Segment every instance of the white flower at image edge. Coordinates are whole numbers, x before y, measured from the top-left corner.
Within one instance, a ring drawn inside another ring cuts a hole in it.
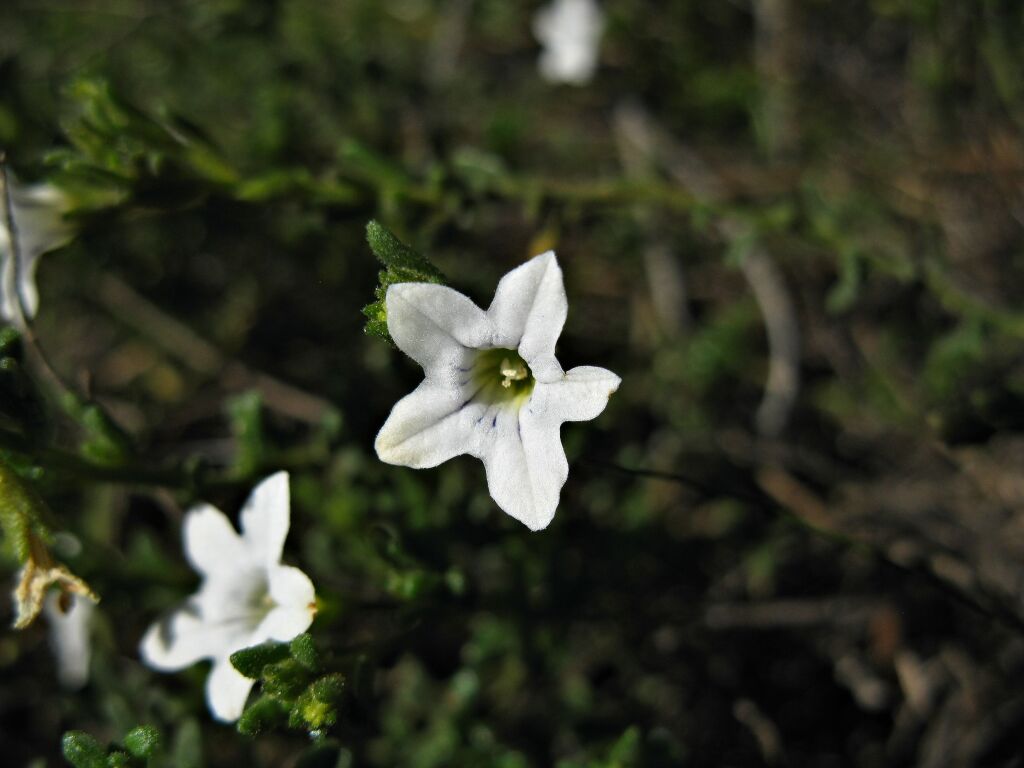
[[[386,295],[387,326],[397,346],[424,368],[425,378],[418,388],[397,403],[376,438],[375,447],[381,461],[417,468],[433,467],[464,453],[483,460],[490,494],[502,510],[534,530],[544,529],[553,518],[569,468],[560,440],[562,422],[590,420],[601,414],[621,379],[604,368],[584,366],[564,372],[553,353],[567,315],[567,302],[561,271],[553,252],[546,252],[504,275],[486,312],[452,288],[426,283],[403,283],[390,286]]]
[[[315,591],[310,579],[299,569],[279,564],[289,527],[289,479],[283,471],[266,479],[253,490],[241,513],[241,536],[237,533],[225,515],[211,505],[201,505],[187,512],[183,528],[184,550],[189,561],[203,579],[197,592],[173,613],[151,626],[141,641],[140,652],[147,665],[162,671],[177,671],[206,658],[214,662],[206,684],[206,698],[212,714],[221,721],[234,721],[240,716],[254,681],[242,676],[230,663],[229,656],[235,651],[270,640],[287,641],[309,628],[315,613]]]
[[[536,13],[533,24],[534,34],[543,47],[539,62],[540,74],[550,82],[583,85],[591,79],[597,66],[600,40],[604,24],[603,15],[595,0],[555,0]]]
[[[50,644],[56,659],[58,680],[62,687],[73,690],[83,687],[88,682],[91,651],[90,624],[96,605],[92,599],[81,595],[65,595],[52,590],[46,597],[43,608],[50,627]],[[61,604],[66,600],[71,601],[67,606]]]
[[[72,229],[62,216],[69,202],[64,194],[51,184],[22,185],[8,172],[6,176],[14,229],[17,235],[17,260],[10,231],[6,225],[6,214],[0,215],[0,315],[5,320],[20,325],[23,314],[31,318],[36,314],[39,301],[35,278],[36,268],[41,255],[64,245],[72,237]]]

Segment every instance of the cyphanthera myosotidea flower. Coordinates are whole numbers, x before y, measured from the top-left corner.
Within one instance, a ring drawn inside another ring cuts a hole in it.
[[[560,426],[567,421],[591,420],[601,413],[620,383],[619,377],[601,367],[576,367],[565,373],[553,353],[567,315],[567,302],[561,272],[553,252],[546,252],[504,275],[486,312],[452,288],[428,283],[402,283],[390,286],[386,295],[387,326],[397,346],[423,367],[426,378],[418,388],[397,403],[376,438],[376,453],[385,462],[417,468],[432,467],[464,453],[483,460],[490,494],[504,511],[534,530],[544,529],[553,518],[569,469],[560,438]]]
[[[90,598],[82,596],[71,596],[51,591],[46,597],[43,610],[49,624],[50,643],[56,659],[58,680],[64,688],[77,689],[83,687],[88,680],[91,651],[90,625],[96,604]]]
[[[241,536],[237,533],[223,513],[209,505],[201,505],[187,512],[183,532],[185,554],[203,579],[198,591],[173,613],[151,626],[141,641],[140,652],[147,664],[161,671],[177,671],[205,658],[214,662],[206,686],[207,701],[213,716],[222,721],[234,721],[240,716],[254,681],[241,675],[230,663],[229,657],[235,651],[270,640],[287,641],[309,628],[315,612],[315,592],[311,581],[301,570],[280,564],[283,546],[289,529],[289,484],[287,472],[270,476],[254,489],[241,513]]]
[[[554,0],[535,14],[533,25],[534,34],[544,48],[539,61],[539,68],[543,77],[552,82],[582,85],[590,80],[597,66],[599,43],[604,24],[603,15],[595,0]]]
[[[13,222],[14,238],[9,227],[7,212],[0,212],[0,317],[21,327],[24,317],[31,318],[36,314],[39,302],[35,279],[36,268],[40,256],[65,244],[71,237],[73,231],[64,218],[68,203],[66,196],[51,184],[22,185],[9,172],[3,175],[7,182],[6,198],[10,201],[10,218]]]

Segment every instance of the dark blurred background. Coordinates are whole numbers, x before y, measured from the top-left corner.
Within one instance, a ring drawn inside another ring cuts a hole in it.
[[[152,488],[44,472],[41,485],[60,523],[84,545],[68,562],[100,592],[90,683],[77,693],[58,687],[45,624],[0,634],[0,763],[60,766],[60,734],[78,728],[110,741],[142,721],[165,733],[168,766],[296,765],[310,739],[285,728],[252,740],[210,720],[201,697],[205,666],[165,676],[143,668],[135,649],[144,627],[197,583],[180,552],[180,512],[200,495],[234,515],[253,480],[280,466],[292,469],[293,521],[286,559],[308,571],[326,604],[311,632],[324,649],[357,649],[366,656],[322,764],[360,766],[1003,766],[1020,765],[1024,666],[1024,241],[1024,5],[1006,0],[856,0],[606,1],[598,71],[586,86],[555,85],[540,77],[531,20],[540,3],[418,0],[7,0],[0,8],[0,143],[20,177],[59,182],[76,198],[77,240],[41,261],[38,337],[61,373],[104,405],[135,442],[134,464],[169,468],[198,461],[235,472],[235,486]],[[553,246],[565,273],[571,309],[558,354],[563,364],[610,367],[624,382],[599,420],[562,429],[572,471],[552,527],[536,534],[503,515],[488,497],[480,463],[464,458],[423,473],[378,463],[371,442],[394,402],[420,380],[413,361],[362,330],[379,268],[363,238],[367,219],[377,218],[437,263],[454,286],[486,306],[498,277],[531,255]],[[58,419],[49,439],[73,448],[77,432]]]

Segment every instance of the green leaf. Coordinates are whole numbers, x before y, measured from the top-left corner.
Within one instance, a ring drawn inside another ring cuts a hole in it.
[[[313,639],[309,633],[304,633],[299,635],[290,642],[290,652],[293,658],[308,670],[315,672],[320,669],[321,661],[319,652],[314,643]]]
[[[229,657],[232,664],[241,674],[251,679],[257,680],[261,677],[265,667],[288,658],[289,654],[289,648],[287,644],[268,641],[259,645],[237,651]]]
[[[376,300],[363,308],[362,312],[368,319],[364,329],[367,334],[381,338],[393,344],[387,328],[386,301],[386,293],[388,286],[398,283],[413,282],[422,282],[438,284],[445,284],[444,275],[429,260],[401,241],[388,229],[375,220],[371,220],[366,227],[367,241],[373,253],[386,269],[379,274],[379,283],[375,291]]]
[[[641,736],[639,728],[631,725],[622,735],[611,748],[609,754],[609,764],[616,766],[637,764],[641,745]]]
[[[269,695],[281,699],[291,701],[308,685],[311,677],[309,670],[293,658],[287,658],[280,662],[264,667],[261,677],[263,685],[263,691]]]
[[[22,564],[29,558],[29,539],[34,531],[45,532],[42,520],[48,513],[45,504],[31,486],[27,483],[4,461],[0,459],[0,530],[3,534],[4,544]]]
[[[107,751],[96,739],[89,734],[81,731],[70,731],[65,733],[62,739],[62,753],[65,759],[76,768],[107,768]]]
[[[375,220],[370,220],[366,226],[367,241],[376,257],[390,270],[406,270],[407,277],[419,276],[421,282],[444,283],[444,276],[431,262],[407,245],[401,242],[392,232]]]
[[[22,345],[21,336],[17,329],[11,326],[0,327],[0,356],[6,357],[10,356],[20,360],[22,356]]]
[[[320,678],[312,683],[297,699],[289,717],[289,726],[315,731],[320,731],[337,723],[337,711],[345,691],[345,676],[339,673],[335,673]]]
[[[142,725],[131,730],[123,737],[123,746],[136,758],[149,758],[161,747],[161,737],[159,732],[154,726]]]
[[[840,314],[851,308],[856,301],[863,281],[861,258],[859,252],[856,248],[846,248],[839,253],[839,275],[837,281],[830,289],[826,297],[826,308],[830,314]]]
[[[234,468],[239,476],[250,476],[255,474],[263,464],[265,451],[262,398],[257,391],[249,391],[231,398],[226,406],[237,448]]]
[[[42,405],[43,401],[35,387],[34,383],[26,373],[18,357],[0,355],[0,414],[13,425],[17,425],[23,435],[37,435],[45,433],[46,416]]]
[[[262,696],[257,699],[244,711],[237,724],[237,731],[244,735],[253,737],[284,725],[287,718],[287,707],[270,696]]]

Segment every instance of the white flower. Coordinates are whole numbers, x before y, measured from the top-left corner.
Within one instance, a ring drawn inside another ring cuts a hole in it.
[[[71,238],[72,230],[63,217],[68,201],[63,193],[51,184],[43,183],[27,186],[20,184],[8,171],[6,175],[17,246],[16,252],[7,225],[6,213],[0,214],[0,315],[6,320],[20,326],[24,316],[33,317],[38,309],[38,294],[35,281],[36,267],[40,256],[63,245]]]
[[[192,565],[204,577],[198,591],[173,613],[150,627],[139,646],[145,663],[162,671],[177,671],[205,658],[214,662],[206,686],[207,701],[213,715],[224,722],[238,719],[254,682],[240,674],[231,664],[228,657],[235,651],[270,640],[287,641],[308,629],[315,612],[314,585],[300,569],[279,564],[289,525],[289,474],[280,471],[256,486],[241,512],[241,536],[235,530],[224,514],[210,505],[201,505],[187,512],[183,528],[184,550]]]
[[[83,687],[88,680],[91,651],[90,624],[96,603],[88,597],[66,595],[56,592],[50,592],[45,599],[43,610],[50,625],[50,643],[56,659],[58,681],[65,688],[74,690]],[[70,605],[63,611],[61,603],[70,600]]]
[[[598,59],[598,47],[604,24],[603,15],[595,0],[555,0],[535,14],[533,25],[534,34],[544,49],[539,60],[539,68],[543,77],[549,81],[581,85],[590,80],[596,68]]]
[[[374,443],[379,458],[385,462],[419,468],[432,467],[463,453],[483,459],[490,495],[504,511],[534,530],[544,529],[553,517],[569,470],[559,435],[562,422],[589,420],[600,414],[620,382],[619,376],[599,367],[578,367],[564,373],[553,352],[566,318],[567,301],[560,269],[553,252],[548,251],[504,275],[486,313],[465,296],[447,287],[423,283],[403,283],[390,286],[386,296],[387,325],[397,346],[423,367],[426,380],[396,404]]]

